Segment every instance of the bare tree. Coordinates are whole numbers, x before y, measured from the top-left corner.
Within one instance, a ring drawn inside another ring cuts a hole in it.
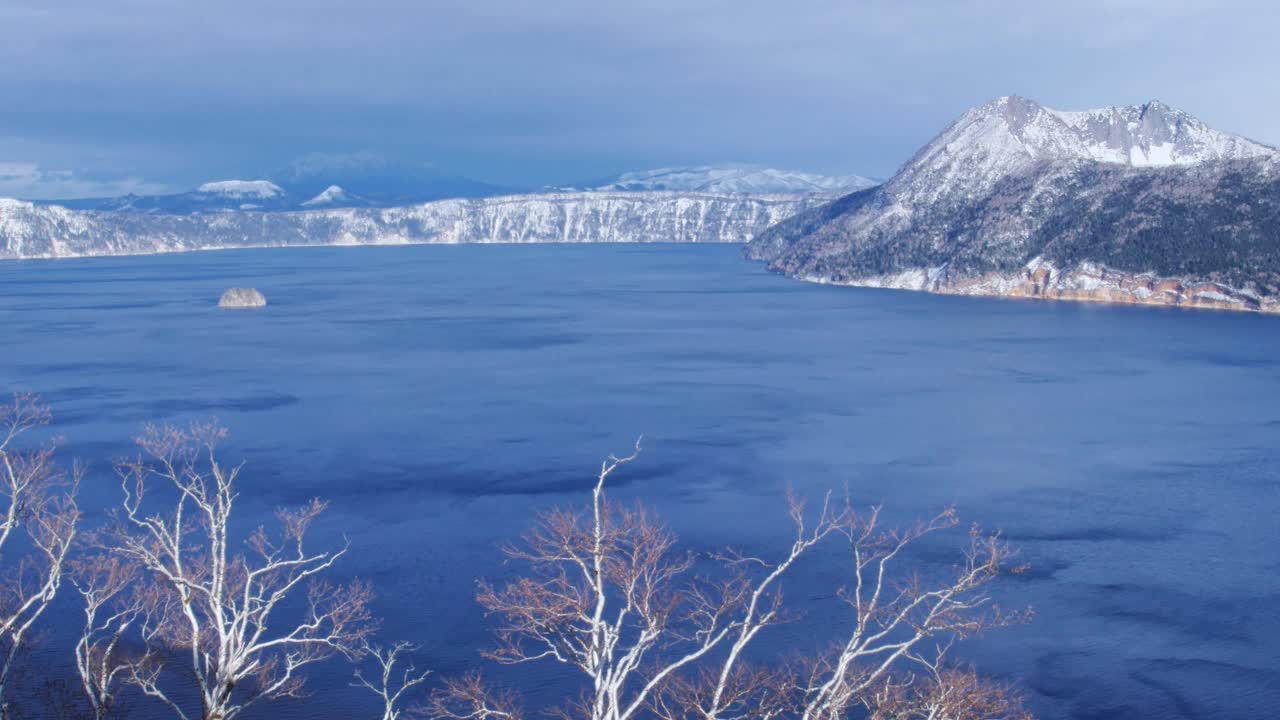
[[[29,638],[30,631],[52,602],[61,585],[67,559],[73,544],[80,515],[75,496],[82,473],[78,464],[68,475],[55,461],[55,441],[32,448],[19,447],[22,437],[33,429],[47,425],[51,418],[50,410],[33,395],[18,393],[8,405],[0,406],[0,510],[0,560],[6,580],[0,586],[0,717],[9,717],[11,712],[6,693],[15,660]]]
[[[522,545],[507,547],[507,556],[530,563],[533,576],[521,578],[499,589],[482,582],[478,599],[488,612],[500,616],[499,648],[488,655],[500,663],[515,664],[548,658],[575,667],[591,681],[591,695],[584,700],[589,718],[625,720],[636,714],[656,686],[671,672],[707,653],[728,635],[730,628],[715,607],[707,607],[697,619],[699,625],[688,634],[688,648],[662,667],[640,673],[647,656],[666,640],[679,599],[673,585],[693,565],[691,557],[674,551],[675,537],[643,509],[606,506],[604,491],[606,479],[615,469],[637,457],[638,451],[627,458],[611,457],[602,464],[595,487],[590,515],[559,509],[547,512]]]
[[[126,645],[130,631],[150,624],[150,613],[155,610],[145,602],[145,595],[137,589],[138,574],[136,567],[119,557],[103,554],[90,554],[71,563],[71,579],[82,599],[85,621],[74,651],[77,673],[95,720],[109,717],[114,707],[118,686],[132,675],[135,665],[150,662],[149,656],[132,657]]]
[[[745,697],[739,686],[745,676],[736,669],[742,652],[763,628],[779,620],[781,595],[773,591],[776,582],[802,554],[840,527],[839,516],[827,501],[813,527],[806,526],[804,504],[793,499],[790,510],[798,532],[786,558],[775,564],[734,552],[715,557],[727,578],[691,578],[695,558],[676,549],[676,537],[645,509],[607,502],[605,481],[620,466],[637,458],[639,446],[625,459],[612,456],[603,463],[595,483],[589,514],[562,509],[548,511],[520,545],[506,548],[508,557],[529,563],[532,573],[499,589],[482,582],[478,600],[490,613],[500,616],[499,647],[488,656],[509,665],[548,658],[576,668],[591,682],[586,698],[568,713],[598,720],[628,720],[644,710],[662,706],[658,691],[682,671],[725,645],[727,657],[718,671],[709,677],[705,717],[719,717],[717,709],[735,706]],[[751,576],[757,568],[765,569],[762,577]]]
[[[248,537],[244,552],[238,552],[232,539],[231,520],[240,466],[228,467],[219,462],[215,450],[227,431],[210,423],[186,429],[148,427],[137,440],[141,455],[117,466],[124,497],[114,542],[117,553],[153,577],[152,591],[162,596],[154,622],[146,628],[152,663],[132,668],[131,679],[144,693],[167,703],[181,719],[193,717],[164,686],[163,658],[170,649],[189,655],[189,672],[198,685],[202,720],[232,720],[257,700],[299,696],[303,686],[302,668],[337,654],[356,655],[372,628],[368,606],[371,590],[360,582],[340,587],[319,579],[347,551],[310,552],[303,543],[309,527],[326,506],[317,499],[297,510],[277,510],[280,529],[275,535],[260,527]],[[304,608],[293,617],[281,608],[305,593]]]
[[[383,705],[383,720],[399,720],[406,714],[405,697],[425,682],[432,673],[428,670],[419,670],[404,656],[417,650],[416,646],[407,642],[398,642],[386,648],[369,643],[364,643],[362,655],[371,659],[377,671],[376,675],[368,676],[359,668],[355,671],[355,686],[364,688],[376,694]]]
[[[711,556],[715,572],[710,579],[689,577],[695,558],[678,550],[674,535],[643,509],[610,504],[605,495],[606,480],[618,467],[635,459],[637,453],[625,458],[610,457],[600,467],[588,513],[557,509],[545,513],[520,545],[505,548],[509,558],[527,563],[531,572],[498,588],[482,582],[477,599],[490,614],[500,617],[497,649],[487,655],[508,665],[549,659],[576,668],[589,681],[581,701],[561,711],[562,716],[607,720],[628,720],[646,711],[666,720],[745,720],[749,718],[843,719],[858,706],[873,707],[874,697],[893,678],[911,677],[908,667],[937,668],[951,641],[1026,618],[1026,614],[1001,612],[987,591],[989,583],[1008,568],[1012,552],[999,536],[973,528],[959,563],[946,574],[926,578],[918,572],[895,573],[906,548],[927,536],[958,525],[952,509],[906,530],[882,529],[878,507],[863,515],[827,497],[811,520],[803,502],[789,495],[789,512],[796,531],[789,548],[775,561],[730,550]],[[786,619],[780,587],[781,578],[813,547],[840,538],[849,548],[849,586],[838,593],[847,606],[848,637],[829,652],[809,653],[802,672],[790,669],[795,663],[748,664],[744,658],[762,630]]]

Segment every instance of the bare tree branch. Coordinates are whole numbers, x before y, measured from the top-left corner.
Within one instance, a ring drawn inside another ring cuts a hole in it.
[[[80,517],[75,495],[84,471],[76,464],[69,475],[58,466],[55,459],[56,441],[34,448],[19,447],[24,434],[50,423],[51,413],[34,395],[18,393],[8,405],[0,406],[0,561],[9,560],[8,566],[0,565],[7,581],[0,585],[0,718],[10,718],[11,711],[6,694],[14,662],[27,643],[31,630],[53,601],[60,588]],[[12,556],[15,545],[20,554],[14,563]]]
[[[117,687],[131,676],[134,665],[150,663],[150,657],[131,657],[127,645],[131,630],[141,639],[140,627],[147,624],[149,613],[155,609],[147,604],[145,594],[138,590],[138,568],[117,556],[96,552],[70,562],[71,580],[81,597],[85,621],[74,651],[77,673],[95,720],[108,718],[115,704]]]
[[[411,661],[403,657],[417,650],[415,644],[400,642],[385,648],[365,642],[362,655],[373,660],[377,673],[367,676],[361,669],[357,668],[353,685],[373,692],[383,703],[383,720],[398,720],[405,715],[405,696],[424,683],[431,674],[429,670],[418,671]]]
[[[905,530],[881,529],[879,507],[865,515],[849,512],[842,532],[849,545],[852,563],[853,587],[842,589],[840,594],[852,613],[852,631],[840,648],[812,664],[805,690],[802,720],[839,720],[889,676],[899,664],[921,660],[917,653],[927,640],[940,639],[943,654],[953,639],[964,639],[988,629],[1028,620],[1030,611],[1007,613],[997,607],[989,593],[989,584],[1004,572],[1021,570],[1010,563],[1015,554],[998,534],[983,533],[976,525],[970,529],[968,546],[949,574],[930,583],[917,572],[895,576],[895,563],[907,547],[925,537],[954,527],[959,523],[953,508]]]
[[[497,691],[486,686],[478,674],[470,673],[461,677],[446,680],[443,687],[432,693],[430,701],[425,710],[415,714],[433,720],[521,720],[522,716],[512,693]]]
[[[972,669],[937,667],[935,673],[924,675],[909,675],[882,679],[875,692],[869,694],[865,702],[870,720],[1032,720],[1033,716],[1026,708],[1024,695],[1010,685],[985,679]]]

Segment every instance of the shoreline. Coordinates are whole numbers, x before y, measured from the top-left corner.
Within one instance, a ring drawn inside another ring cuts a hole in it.
[[[1132,273],[1115,270],[1091,263],[1085,263],[1070,272],[1063,272],[1037,257],[1020,274],[995,273],[969,278],[948,278],[946,268],[919,268],[888,275],[872,276],[851,280],[838,280],[827,277],[791,274],[780,269],[769,268],[790,278],[816,284],[907,291],[943,295],[1152,307],[1247,313],[1262,315],[1280,315],[1280,298],[1267,298],[1217,282],[1159,276],[1154,273]]]

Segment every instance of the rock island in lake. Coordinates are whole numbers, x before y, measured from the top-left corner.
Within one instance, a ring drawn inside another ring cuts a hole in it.
[[[265,296],[258,290],[254,288],[230,288],[224,292],[220,298],[218,306],[225,309],[245,309],[266,307],[267,303]]]

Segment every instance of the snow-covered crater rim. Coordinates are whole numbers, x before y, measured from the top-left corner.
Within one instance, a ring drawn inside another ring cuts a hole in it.
[[[278,197],[284,194],[284,190],[276,184],[266,180],[226,180],[204,183],[198,187],[197,192],[208,194],[215,194],[235,198],[255,198],[264,199]]]

